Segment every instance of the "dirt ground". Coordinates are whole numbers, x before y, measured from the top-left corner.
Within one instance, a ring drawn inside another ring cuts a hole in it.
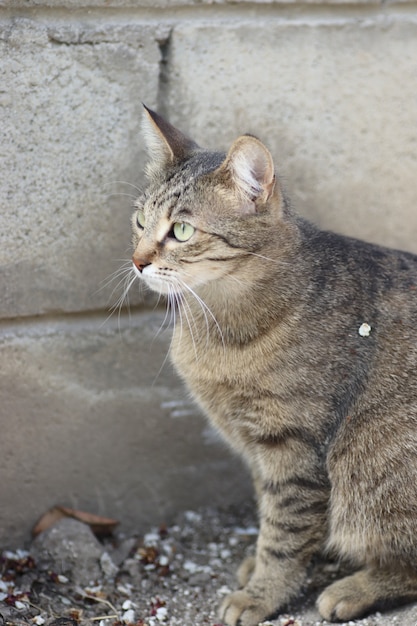
[[[220,626],[216,609],[226,593],[235,588],[234,572],[241,559],[252,551],[257,531],[255,519],[249,506],[246,510],[207,510],[183,512],[173,525],[151,528],[144,536],[130,537],[117,534],[99,542],[87,525],[73,519],[64,519],[37,537],[27,550],[3,551],[1,558],[0,599],[0,625],[27,626],[163,626]],[[312,568],[302,595],[273,620],[263,623],[278,626],[315,626],[326,624],[315,610],[314,602],[320,590],[342,572],[336,563],[318,562]],[[417,605],[409,605],[400,609],[382,614],[378,613],[349,623],[365,626],[417,626]]]

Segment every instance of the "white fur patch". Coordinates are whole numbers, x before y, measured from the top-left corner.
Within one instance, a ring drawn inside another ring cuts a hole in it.
[[[257,197],[262,193],[263,189],[262,185],[257,177],[258,172],[257,171],[256,164],[251,157],[252,156],[243,151],[239,151],[233,158],[233,170],[239,186],[247,198],[252,200],[252,199]]]
[[[151,158],[146,167],[146,172],[148,176],[152,176],[152,174],[160,170],[163,165],[168,161],[172,159],[173,154],[163,136],[147,113],[145,112],[142,122],[142,132],[146,145],[148,153]]]
[[[235,183],[242,196],[245,203],[242,209],[245,212],[251,212],[255,211],[255,203],[262,196],[265,201],[272,192],[275,178],[272,158],[266,147],[258,140],[251,136],[241,136],[233,145],[229,152],[228,159],[228,166],[232,174]]]

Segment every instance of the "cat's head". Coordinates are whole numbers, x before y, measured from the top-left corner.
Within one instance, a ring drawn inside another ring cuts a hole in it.
[[[262,250],[274,224],[280,217],[284,202],[276,184],[272,158],[266,147],[255,137],[247,135],[239,137],[233,144],[227,154],[203,149],[156,113],[145,107],[144,132],[150,158],[147,170],[149,185],[144,194],[138,198],[132,222],[134,248],[133,261],[135,272],[151,289],[164,294],[184,292],[238,274],[249,257],[256,255]]]

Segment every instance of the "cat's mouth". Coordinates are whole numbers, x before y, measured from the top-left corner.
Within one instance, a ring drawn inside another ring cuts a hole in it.
[[[151,264],[146,266],[140,271],[133,263],[133,266],[136,276],[141,280],[152,290],[163,295],[170,295],[184,292],[184,286],[182,286],[182,282],[176,274],[175,270],[168,268],[156,268]]]

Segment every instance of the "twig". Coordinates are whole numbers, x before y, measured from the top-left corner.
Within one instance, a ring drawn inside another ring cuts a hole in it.
[[[79,587],[75,588],[76,593],[77,593],[83,597],[94,601],[100,603],[102,603],[106,605],[111,608],[112,611],[116,614],[115,617],[119,619],[119,615],[116,608],[114,606],[110,601],[100,598],[97,597],[89,594]],[[113,616],[108,616],[111,617]]]

